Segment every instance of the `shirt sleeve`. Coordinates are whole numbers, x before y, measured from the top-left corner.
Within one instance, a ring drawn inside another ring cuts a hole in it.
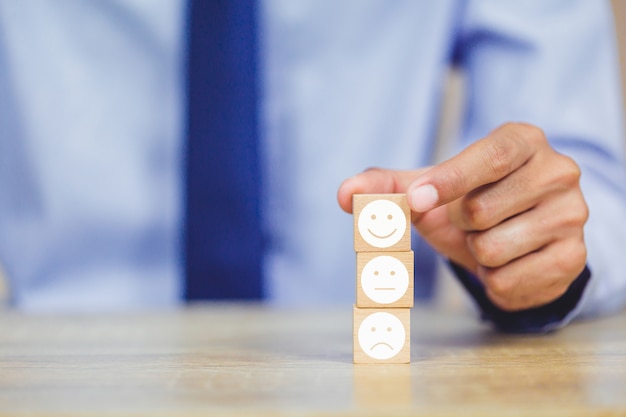
[[[546,321],[548,328],[558,327],[579,316],[592,316],[616,311],[626,305],[626,258],[623,253],[626,243],[626,178],[624,167],[624,143],[619,74],[612,15],[609,2],[578,0],[567,1],[541,0],[518,2],[501,2],[497,0],[480,0],[466,3],[454,55],[455,63],[464,72],[466,83],[465,119],[459,144],[462,148],[505,122],[527,122],[542,128],[551,144],[556,150],[574,159],[582,170],[581,187],[591,214],[584,230],[588,253],[586,273],[575,282],[577,301],[568,303],[566,310]],[[467,286],[477,285],[465,272],[455,267],[458,276],[476,301],[477,293]],[[541,330],[547,327],[532,325],[533,330]],[[483,314],[490,316],[489,312],[483,308]]]
[[[489,322],[499,331],[507,333],[540,333],[552,331],[565,325],[573,318],[572,313],[580,302],[585,289],[591,277],[591,273],[587,265],[562,296],[545,305],[518,311],[506,311],[498,307],[487,297],[484,286],[475,276],[456,264],[451,263],[452,268],[460,282],[473,299],[480,310],[482,319]]]

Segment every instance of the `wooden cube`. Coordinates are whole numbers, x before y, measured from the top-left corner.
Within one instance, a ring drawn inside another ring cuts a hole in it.
[[[410,363],[410,308],[386,309],[363,309],[354,307],[353,318],[353,363]]]
[[[356,252],[375,251],[409,251],[411,247],[411,232],[410,211],[405,194],[354,194],[353,199],[354,237],[354,248]]]
[[[413,307],[414,301],[414,251],[405,252],[357,252],[356,306],[362,308],[408,308]]]

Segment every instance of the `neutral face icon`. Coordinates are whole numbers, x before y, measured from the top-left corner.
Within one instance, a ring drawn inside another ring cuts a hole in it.
[[[383,304],[389,304],[398,301],[407,291],[409,284],[409,273],[403,263],[395,257],[386,255],[384,256],[378,256],[370,260],[363,268],[361,274],[361,285],[364,292],[369,298],[375,302]]]
[[[359,344],[363,352],[374,359],[383,360],[392,358],[401,351],[405,343],[405,330],[401,321],[395,316],[386,312],[378,312],[370,315],[365,318],[359,327],[358,336]]]
[[[372,201],[363,208],[358,218],[358,230],[363,239],[369,244],[375,247],[382,248],[386,248],[395,245],[403,237],[407,227],[406,224],[407,219],[401,208],[395,203],[391,201],[382,199]]]

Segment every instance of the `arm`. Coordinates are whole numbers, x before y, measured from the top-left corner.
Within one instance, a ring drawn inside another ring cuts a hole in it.
[[[622,279],[626,261],[622,253],[626,243],[626,223],[622,220],[626,214],[626,175],[624,171],[624,138],[622,122],[623,117],[613,23],[609,2],[576,0],[567,2],[549,1],[532,1],[508,3],[489,1],[468,2],[457,48],[457,62],[466,72],[468,95],[467,104],[468,114],[462,135],[462,148],[495,127],[509,120],[527,122],[541,127],[550,146],[556,151],[571,158],[578,166],[582,174],[579,183],[589,210],[589,218],[583,230],[587,253],[587,262],[592,276],[580,300],[561,324],[580,314],[588,316],[614,311],[624,305],[626,298],[626,280]]]
[[[468,117],[464,132],[466,149],[451,159],[431,169],[408,172],[371,170],[346,181],[339,190],[339,202],[344,209],[350,210],[348,196],[355,192],[407,192],[415,226],[430,244],[455,264],[459,274],[470,276],[499,313],[520,315],[557,302],[560,314],[546,316],[544,322],[535,322],[526,328],[522,319],[512,331],[539,331],[561,326],[578,314],[612,310],[624,304],[626,283],[620,276],[625,262],[617,251],[625,246],[626,230],[621,230],[626,209],[618,93],[610,31],[605,30],[610,14],[596,2],[569,2],[566,8],[552,7],[546,2],[524,2],[518,11],[500,10],[512,6],[486,2],[469,4],[459,40],[457,61],[467,69],[469,90]],[[543,130],[530,124],[508,123],[489,133],[488,129],[508,120],[522,120],[541,126]],[[488,318],[493,319],[475,293],[471,292]],[[540,20],[546,10],[557,14]],[[585,227],[589,208],[592,216]],[[586,263],[593,274],[590,280]]]

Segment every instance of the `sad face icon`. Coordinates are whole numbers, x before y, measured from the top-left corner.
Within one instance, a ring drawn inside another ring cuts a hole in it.
[[[406,333],[402,322],[395,316],[386,312],[377,312],[366,317],[361,324],[358,331],[358,338],[359,344],[364,353],[375,359],[381,360],[390,359],[400,352],[404,346]]]

